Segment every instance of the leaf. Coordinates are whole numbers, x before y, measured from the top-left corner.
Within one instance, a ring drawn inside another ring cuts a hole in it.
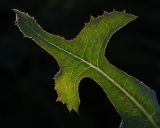
[[[104,55],[106,46],[111,36],[118,30],[130,22],[137,18],[132,15],[124,12],[120,12],[114,11],[110,13],[104,13],[101,17],[95,18],[91,18],[91,21],[85,25],[85,26],[76,38],[72,40],[67,40],[59,36],[49,34],[45,31],[36,23],[34,19],[27,14],[14,9],[14,11],[16,14],[16,23],[25,36],[31,38],[40,46],[53,56],[57,61],[61,69],[59,73],[55,77],[55,81],[56,83],[55,88],[58,94],[58,101],[65,103],[70,111],[73,109],[78,112],[78,108],[80,103],[78,88],[80,81],[85,77],[89,77],[98,83],[107,95],[118,112],[122,118],[121,128],[138,128],[160,128],[160,108],[154,91],[149,88],[135,78],[130,76],[116,68],[107,61]]]

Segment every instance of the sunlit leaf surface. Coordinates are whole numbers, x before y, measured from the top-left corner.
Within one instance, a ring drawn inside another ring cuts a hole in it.
[[[13,10],[16,14],[16,23],[24,35],[32,39],[40,46],[53,56],[57,61],[61,70],[57,74],[55,77],[55,81],[56,83],[55,88],[58,94],[57,100],[62,102],[67,105],[69,110],[74,110],[78,112],[80,101],[78,89],[80,81],[85,77],[89,77],[98,83],[107,95],[111,102],[114,106],[122,118],[121,128],[160,128],[160,108],[158,104],[156,96],[154,91],[149,88],[135,78],[130,76],[116,68],[108,62],[104,55],[107,44],[111,36],[118,30],[130,22],[137,18],[136,16],[122,12],[114,11],[110,13],[104,13],[101,17],[95,18],[91,18],[90,22],[86,24],[82,30],[77,37],[72,40],[67,40],[59,36],[54,35],[50,34],[45,31],[36,23],[34,19],[27,14],[17,10]]]

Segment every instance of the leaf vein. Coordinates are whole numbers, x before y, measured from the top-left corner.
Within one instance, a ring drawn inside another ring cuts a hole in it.
[[[143,106],[133,97],[123,88],[114,80],[109,76],[105,73],[99,68],[84,60],[78,56],[73,54],[73,53],[70,52],[65,50],[65,49],[62,48],[54,44],[53,44],[44,37],[31,28],[27,23],[23,23],[30,29],[32,30],[30,31],[32,31],[43,40],[49,44],[70,55],[71,56],[72,56],[81,61],[82,61],[94,69],[100,73],[110,81],[118,88],[132,101],[143,113],[148,119],[151,123],[151,124],[157,128],[159,128],[158,126],[154,121],[151,116]]]

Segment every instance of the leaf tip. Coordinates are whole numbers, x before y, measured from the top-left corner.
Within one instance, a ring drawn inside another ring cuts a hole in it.
[[[64,98],[60,97],[59,93],[56,101],[56,102],[60,102],[65,105],[66,105],[67,108],[69,112],[74,111],[78,114],[79,114],[79,106],[72,106],[71,104],[67,104],[63,99]]]
[[[17,23],[19,19],[19,17],[23,14],[25,14],[17,9],[12,9],[12,10],[16,15],[16,21],[15,22]],[[28,14],[27,13],[27,15],[28,15]]]
[[[17,25],[19,18],[18,16],[19,10],[15,9],[12,9],[12,11],[16,14],[16,18],[15,23],[17,26],[18,24]]]
[[[57,100],[55,101],[60,102],[61,102],[61,103],[66,105],[66,106],[70,112],[72,111],[76,111],[74,112],[79,113],[79,107],[80,101],[78,100],[73,99],[69,99],[66,95],[66,93],[69,93],[65,91],[64,91],[63,87],[60,81],[61,71],[61,70],[52,78],[54,79],[56,84],[55,83],[54,89],[56,90],[57,94]]]

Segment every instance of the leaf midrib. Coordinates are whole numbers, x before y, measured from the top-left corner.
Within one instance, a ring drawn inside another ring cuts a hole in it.
[[[67,51],[64,49],[54,44],[53,44],[44,37],[37,32],[33,29],[25,22],[24,23],[25,25],[38,36],[43,40],[52,46],[53,46],[62,51],[70,55],[83,62],[94,69],[100,73],[110,81],[118,88],[132,101],[142,112],[150,122],[155,128],[159,128],[155,121],[152,118],[152,117],[142,105],[123,88],[114,80],[100,69],[100,68],[95,66],[87,61],[79,57],[68,51]]]

